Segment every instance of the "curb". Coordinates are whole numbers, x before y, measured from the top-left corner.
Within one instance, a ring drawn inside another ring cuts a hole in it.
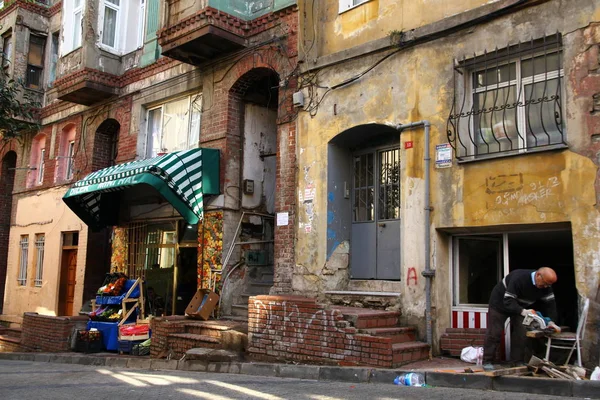
[[[358,383],[368,383],[391,384],[396,376],[410,371],[398,369],[384,369],[351,367],[281,364],[242,362],[208,362],[188,360],[183,361],[142,358],[136,357],[106,357],[74,354],[20,353],[0,353],[0,360],[43,362],[151,370],[173,370],[238,374],[258,376]],[[507,392],[518,392],[569,397],[583,397],[593,399],[600,399],[600,381],[566,381],[548,378],[514,377],[509,376],[493,377],[482,375],[427,371],[422,371],[428,384],[435,387],[488,390]]]

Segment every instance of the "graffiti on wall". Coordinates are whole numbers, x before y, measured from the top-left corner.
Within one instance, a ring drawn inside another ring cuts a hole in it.
[[[250,313],[260,316],[262,322],[254,328],[253,336],[258,340],[262,335],[269,336],[278,331],[282,336],[296,338],[289,345],[290,350],[298,347],[303,348],[306,341],[312,342],[316,340],[311,331],[316,330],[329,332],[318,340],[329,342],[321,344],[325,347],[338,348],[339,338],[344,338],[344,348],[341,352],[341,356],[350,356],[355,342],[355,335],[338,326],[338,321],[345,321],[341,310],[312,309],[308,311],[298,304],[285,301],[278,302],[274,301],[263,302],[257,299],[254,303],[255,313]]]
[[[411,286],[411,282],[413,282],[413,285],[417,285],[418,283],[418,279],[416,269],[415,267],[409,267],[407,273],[407,278],[406,280],[407,286]]]
[[[198,247],[198,288],[206,288],[210,287],[210,282],[211,278],[216,278],[217,286],[221,279],[220,273],[213,277],[212,271],[217,270],[222,270],[223,229],[223,212],[219,211],[215,212],[208,212],[204,214],[204,218],[198,225],[198,238],[199,242]]]

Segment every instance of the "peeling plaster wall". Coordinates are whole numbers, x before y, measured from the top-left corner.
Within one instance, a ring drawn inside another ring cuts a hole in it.
[[[600,83],[594,74],[598,69],[600,1],[590,0],[575,2],[557,0],[545,2],[428,42],[399,51],[356,81],[329,92],[322,100],[314,117],[301,112],[298,122],[299,195],[314,187],[315,197],[310,207],[299,200],[297,262],[293,283],[295,293],[316,294],[331,287],[343,288],[343,279],[331,278],[323,267],[332,261],[327,248],[327,143],[337,135],[352,127],[373,123],[389,125],[425,120],[431,121],[431,147],[428,154],[435,158],[435,144],[447,143],[446,124],[453,96],[453,60],[544,35],[558,31],[563,35],[568,150],[549,152],[461,164],[454,163],[452,168],[442,169],[431,168],[431,261],[436,273],[433,283],[433,316],[435,341],[450,324],[452,298],[449,235],[437,232],[436,228],[490,227],[570,221],[573,235],[575,274],[579,294],[592,300],[585,347],[593,360],[598,355],[598,310],[600,306],[600,217],[597,206],[599,196],[598,171],[600,140],[594,139],[600,127],[600,121],[594,115],[595,105],[593,95],[600,92]],[[425,305],[425,279],[420,275],[424,268],[424,169],[423,128],[404,131],[401,136],[402,233],[401,237],[402,265],[401,299],[403,319],[418,322],[423,334]],[[371,35],[372,28],[349,24],[344,26],[345,35],[331,34],[333,23],[326,22],[319,35],[320,55],[343,50],[383,35]],[[329,88],[365,71],[390,52],[386,50],[322,68],[318,76],[318,84]],[[367,2],[373,7],[379,3],[376,28],[387,33],[399,14],[408,15],[409,2],[399,2],[399,12],[392,12],[392,1]],[[507,194],[490,193],[485,180],[507,174],[522,182],[522,187]],[[445,13],[429,1],[415,6],[422,18],[410,18],[417,25],[436,21]],[[333,5],[328,5],[318,23],[341,18]],[[485,2],[463,2],[465,9]],[[310,32],[313,26],[307,25],[302,31]],[[404,148],[407,141],[412,141],[412,148]]]

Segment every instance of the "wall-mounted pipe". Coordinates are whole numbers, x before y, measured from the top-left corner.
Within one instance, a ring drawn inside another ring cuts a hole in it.
[[[425,120],[415,122],[406,124],[399,124],[394,127],[401,132],[407,129],[423,126],[425,139],[424,148],[425,192],[425,203],[424,207],[425,213],[425,228],[424,232],[425,250],[425,268],[422,274],[426,279],[426,328],[427,342],[431,349],[433,341],[432,336],[431,298],[431,288],[432,280],[435,275],[435,270],[431,269],[430,261],[431,257],[430,244],[430,211],[431,213],[430,199],[430,122]]]

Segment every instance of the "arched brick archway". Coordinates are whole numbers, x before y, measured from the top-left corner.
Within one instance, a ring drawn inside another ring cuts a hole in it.
[[[295,90],[294,67],[296,61],[275,48],[269,47],[257,51],[236,62],[234,66],[223,72],[222,78],[218,78],[219,71],[215,73],[214,83],[212,87],[213,98],[204,105],[201,139],[202,146],[219,148],[222,152],[221,167],[221,179],[225,201],[225,208],[239,209],[241,201],[231,194],[234,187],[241,188],[241,166],[243,162],[243,145],[244,103],[249,100],[249,94],[255,89],[258,82],[271,79],[276,91],[276,101],[268,107],[278,112],[275,123],[276,139],[276,162],[274,208],[275,213],[289,213],[288,225],[275,227],[274,265],[274,273],[272,293],[290,293],[292,289],[292,275],[294,262],[295,224],[296,150],[296,131],[294,119],[289,117],[293,109],[291,98]],[[228,222],[226,212],[225,223],[236,225],[235,216]],[[224,236],[225,243],[232,240]]]
[[[17,159],[17,154],[13,151],[9,151],[4,156],[0,164],[0,314],[2,314],[7,267],[7,262],[9,238],[10,226],[12,211],[12,194],[14,185],[15,171]]]
[[[96,130],[93,148],[92,171],[94,171],[114,165],[115,165],[118,152],[118,147],[120,128],[119,122],[115,119],[109,118],[101,123]]]

